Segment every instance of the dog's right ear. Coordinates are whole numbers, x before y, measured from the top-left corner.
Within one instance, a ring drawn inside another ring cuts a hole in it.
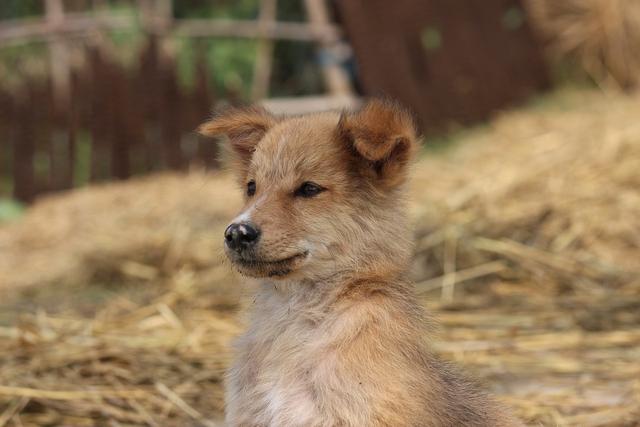
[[[209,120],[201,125],[198,129],[199,134],[210,137],[225,135],[228,137],[231,154],[237,169],[241,175],[245,175],[253,154],[257,145],[270,128],[274,126],[277,122],[277,118],[261,107],[254,106],[243,108],[229,108],[215,115]]]
[[[363,175],[368,177],[381,188],[390,189],[397,186],[406,180],[409,164],[418,147],[415,124],[412,115],[405,109],[398,104],[389,100],[373,99],[368,102],[358,111],[351,113],[343,113],[338,124],[338,132],[341,139],[346,142],[351,152],[355,154],[360,171]]]

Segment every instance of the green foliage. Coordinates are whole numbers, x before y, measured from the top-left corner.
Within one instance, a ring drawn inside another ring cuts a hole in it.
[[[421,35],[421,41],[423,46],[425,50],[429,51],[434,51],[440,49],[442,45],[442,33],[439,28],[432,26],[428,26],[422,30]]]
[[[16,200],[10,199],[0,198],[0,223],[9,221],[14,220],[20,217],[23,213],[25,209],[23,205]]]
[[[502,18],[502,26],[506,29],[511,31],[515,31],[521,28],[524,23],[526,18],[525,13],[520,7],[515,6],[508,9],[504,14]]]
[[[289,41],[280,41],[275,44],[273,70],[271,80],[271,96],[294,96],[312,94],[319,94],[324,92],[324,85],[319,68],[315,62],[316,51],[314,46],[310,43]]]
[[[301,0],[279,0],[277,4],[278,8],[277,14],[279,19],[285,21],[304,21],[306,18],[306,12],[304,8],[304,2]]]
[[[216,93],[223,94],[230,91],[245,97],[249,94],[251,86],[255,61],[256,44],[253,40],[231,39],[201,40],[178,39],[177,53],[180,81],[186,85],[192,85],[198,55],[204,55],[207,66],[215,83]],[[292,96],[313,93],[321,93],[323,89],[320,73],[314,63],[315,50],[312,44],[296,42],[282,41],[275,43],[273,67],[270,96]],[[195,0],[180,0],[174,2],[174,17],[182,18],[255,19],[259,16],[259,0],[218,1],[214,2]],[[278,4],[277,19],[287,21],[302,21],[306,17],[302,0],[280,0]]]
[[[88,132],[84,131],[79,133],[77,142],[75,148],[75,160],[73,175],[75,188],[85,185],[89,182],[91,165],[91,138]]]
[[[39,15],[43,13],[44,9],[44,0],[0,0],[0,19],[4,20],[22,18]]]
[[[250,40],[236,39],[212,39],[196,40],[184,38],[176,40],[177,48],[177,61],[180,81],[186,85],[192,85],[198,56],[202,55],[213,79],[216,93],[234,92],[246,97],[251,87],[252,77],[255,59],[255,51],[256,43]]]
[[[173,7],[173,15],[177,18],[222,18],[245,19],[254,19],[258,16],[259,4],[258,0],[231,0],[213,1],[191,0],[179,0],[174,2]]]
[[[25,76],[44,76],[48,71],[48,53],[47,46],[42,43],[32,43],[30,44],[11,46],[0,49],[0,79],[2,86],[6,88],[13,87],[21,82]]]

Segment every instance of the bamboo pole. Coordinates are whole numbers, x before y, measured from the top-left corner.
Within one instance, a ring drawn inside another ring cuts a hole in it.
[[[105,13],[99,13],[92,15],[85,13],[65,13],[62,23],[54,25],[46,19],[42,20],[24,19],[0,22],[0,46],[4,47],[43,41],[48,42],[58,37],[68,38],[89,36],[96,28],[113,31],[134,29],[135,22],[131,17],[127,16],[110,15]]]
[[[340,39],[334,34],[327,34],[320,29],[330,24],[329,14],[325,0],[305,0],[305,5],[309,21],[316,32],[316,39],[319,43],[322,56],[321,65],[324,77],[328,91],[334,96],[353,96],[353,91],[350,79],[345,70],[336,61],[337,53],[339,50]]]
[[[50,62],[51,74],[53,83],[54,97],[56,108],[62,111],[66,111],[68,107],[71,76],[69,49],[64,38],[59,35],[55,35],[49,43]],[[46,0],[45,5],[46,20],[51,28],[55,28],[62,27],[65,21],[63,0]]]
[[[154,0],[156,24],[156,34],[159,38],[158,46],[160,50],[160,57],[164,60],[175,57],[175,44],[171,36],[173,21],[173,0]]]
[[[221,37],[244,38],[262,38],[276,40],[285,40],[313,42],[317,40],[319,35],[324,38],[332,38],[339,37],[342,33],[337,26],[329,24],[321,24],[311,25],[306,23],[292,22],[274,22],[260,26],[257,21],[249,20],[232,20],[218,19],[214,20],[202,19],[175,20],[174,27],[175,35],[186,37]]]
[[[291,22],[275,22],[262,26],[256,20],[200,19],[177,19],[172,21],[173,35],[179,37],[198,37],[260,38],[274,40],[286,40],[308,42],[316,41],[319,37],[331,39],[339,38],[342,33],[338,27],[330,24],[322,25],[310,25],[305,23]],[[53,27],[45,20],[24,19],[0,22],[0,46],[10,46],[42,41],[49,41],[58,36],[63,36],[67,38],[86,37],[97,28],[106,31],[124,31],[133,30],[136,26],[136,19],[130,16],[99,13],[92,15],[85,13],[64,14],[64,22],[60,25]],[[149,20],[147,31],[154,33],[158,31],[153,20]]]
[[[254,71],[254,76],[252,90],[252,100],[259,100],[267,97],[269,93],[269,86],[272,68],[274,43],[272,40],[265,38],[259,38],[256,54],[256,61]],[[261,27],[269,26],[276,21],[277,7],[277,0],[261,0],[260,5],[260,13],[258,23]]]

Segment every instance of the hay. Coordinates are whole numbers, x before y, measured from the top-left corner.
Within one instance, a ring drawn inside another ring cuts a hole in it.
[[[444,334],[438,350],[459,362],[490,384],[531,424],[579,426],[619,426],[640,424],[640,231],[640,110],[636,99],[569,93],[538,109],[506,114],[493,121],[489,128],[463,138],[464,143],[451,153],[422,161],[416,171],[414,213],[418,233],[415,270],[419,290],[431,300],[441,298],[433,307],[440,310]]]
[[[636,0],[527,0],[526,4],[532,18],[533,25],[548,43],[552,54],[556,59],[566,57],[575,58],[585,71],[598,82],[607,86],[614,86],[630,89],[636,87],[640,81],[640,2]]]
[[[217,425],[209,420],[222,412],[221,376],[229,360],[229,339],[240,331],[236,318],[216,305],[216,298],[209,292],[197,289],[193,274],[183,273],[175,276],[166,286],[172,290],[140,306],[124,298],[115,298],[92,316],[82,317],[68,313],[49,315],[43,312],[21,317],[14,325],[0,329],[0,352],[5,360],[0,367],[0,402],[24,425],[94,425],[99,420],[108,421],[115,425],[150,425],[154,426]],[[20,405],[22,409],[15,411],[12,405]]]
[[[226,221],[231,217],[239,201],[240,193],[234,190],[234,184],[230,177],[194,172],[188,175],[166,174],[130,181],[126,185],[110,184],[47,197],[39,202],[22,221],[0,229],[0,285],[12,291],[37,287],[71,286],[97,282],[118,283],[122,286],[156,282],[171,276],[179,269],[193,270],[204,276],[210,273],[215,284],[219,281],[217,267],[223,259],[219,238]],[[221,290],[220,297],[232,293],[234,286]],[[227,274],[226,279],[233,285],[233,278]]]
[[[455,270],[463,270],[499,260],[506,266],[501,277],[542,284],[557,294],[570,293],[606,296],[636,292],[640,271],[640,201],[638,163],[640,159],[640,123],[637,119],[639,110],[635,100],[573,94],[564,96],[562,105],[535,112],[511,113],[495,120],[488,131],[482,132],[446,158],[425,159],[416,172],[414,185],[429,190],[415,196],[416,225],[419,230],[417,249],[420,265],[432,270],[418,274],[430,276],[446,274],[446,244],[456,242]]]
[[[411,209],[418,235],[413,275],[428,307],[437,312],[443,326],[435,351],[456,361],[485,383],[531,425],[590,426],[634,426],[640,422],[640,174],[640,110],[637,100],[593,94],[562,94],[541,107],[502,115],[485,128],[463,136],[458,146],[440,155],[429,154],[416,166]],[[239,204],[228,177],[194,173],[187,176],[165,175],[50,197],[33,207],[22,221],[0,228],[0,287],[10,292],[0,305],[0,425],[142,425],[161,426],[216,425],[223,409],[221,376],[230,359],[229,342],[242,328],[236,314],[240,296],[236,279],[222,261],[217,235]]]

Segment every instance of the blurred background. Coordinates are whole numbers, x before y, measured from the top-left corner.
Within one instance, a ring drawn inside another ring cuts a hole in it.
[[[240,204],[240,192],[224,169],[217,141],[202,138],[193,131],[218,107],[256,102],[275,112],[291,114],[356,107],[368,96],[384,95],[397,99],[415,111],[425,145],[414,168],[411,208],[416,244],[412,274],[422,300],[444,325],[433,349],[463,366],[515,410],[529,426],[640,426],[640,96],[640,1],[632,0],[145,0],[1,0],[0,13],[0,426],[218,426],[223,410],[222,375],[232,356],[228,344],[242,329],[241,309],[250,291],[223,261],[221,232]]]

